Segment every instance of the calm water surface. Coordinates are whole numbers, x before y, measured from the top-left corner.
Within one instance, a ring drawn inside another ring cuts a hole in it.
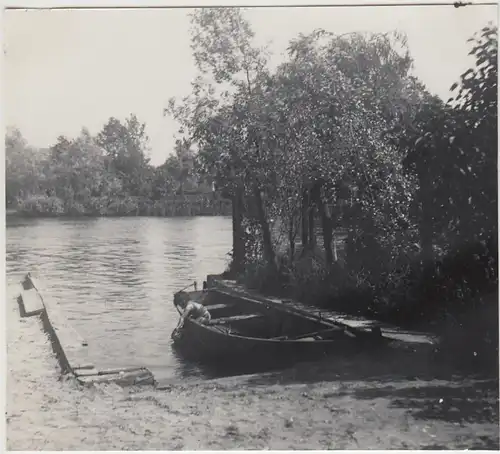
[[[11,219],[7,220],[6,254],[8,283],[17,283],[28,270],[41,276],[47,289],[47,296],[59,302],[73,325],[89,342],[90,355],[95,364],[107,367],[132,366],[145,366],[150,368],[160,380],[164,378],[200,376],[202,372],[195,366],[184,362],[172,352],[170,334],[178,320],[178,314],[172,304],[173,293],[196,279],[200,285],[207,275],[222,272],[226,266],[231,245],[231,219],[226,217],[198,217],[194,218],[112,218],[65,220],[37,220]]]

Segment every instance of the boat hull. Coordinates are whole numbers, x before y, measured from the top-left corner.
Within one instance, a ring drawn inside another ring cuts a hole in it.
[[[229,361],[238,360],[249,361],[253,359],[264,360],[296,361],[305,358],[310,359],[317,359],[334,354],[339,355],[351,355],[361,349],[361,344],[358,340],[344,336],[338,339],[328,340],[303,339],[299,340],[277,340],[246,337],[225,333],[214,327],[203,325],[193,320],[186,320],[180,336],[174,339],[174,346],[185,357],[199,361],[208,361],[212,362],[218,360]]]

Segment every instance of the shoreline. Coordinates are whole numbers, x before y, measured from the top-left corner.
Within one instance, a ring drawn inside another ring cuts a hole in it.
[[[188,193],[174,197],[153,200],[136,196],[131,196],[101,200],[98,198],[85,201],[68,201],[55,196],[36,195],[10,203],[7,212],[7,216],[17,216],[38,218],[65,217],[111,217],[134,216],[168,217],[187,216],[230,216],[232,212],[232,205],[231,200],[204,193]]]
[[[52,214],[46,213],[44,214],[24,212],[16,210],[6,210],[6,217],[14,217],[26,219],[87,219],[110,218],[183,218],[206,217],[227,217],[231,214],[193,214],[189,215],[185,214],[168,215],[140,214],[71,214],[67,213],[61,214]]]

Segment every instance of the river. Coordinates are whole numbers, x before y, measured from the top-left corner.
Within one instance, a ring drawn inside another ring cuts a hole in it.
[[[171,350],[170,334],[178,320],[178,314],[172,304],[173,293],[196,280],[200,287],[207,274],[222,273],[228,262],[231,245],[231,219],[226,217],[161,218],[154,217],[129,217],[123,218],[71,219],[30,219],[8,218],[6,234],[6,263],[8,284],[17,283],[28,270],[42,277],[48,296],[60,303],[74,328],[88,340],[90,359],[100,367],[143,366],[150,368],[158,379],[198,377],[203,374],[196,365],[186,363]]]

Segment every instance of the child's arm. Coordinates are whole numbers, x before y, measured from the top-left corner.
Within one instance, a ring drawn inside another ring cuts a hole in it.
[[[187,317],[188,317],[191,312],[193,308],[193,306],[189,303],[188,303],[180,318],[179,322],[176,328],[176,330],[181,329]]]

